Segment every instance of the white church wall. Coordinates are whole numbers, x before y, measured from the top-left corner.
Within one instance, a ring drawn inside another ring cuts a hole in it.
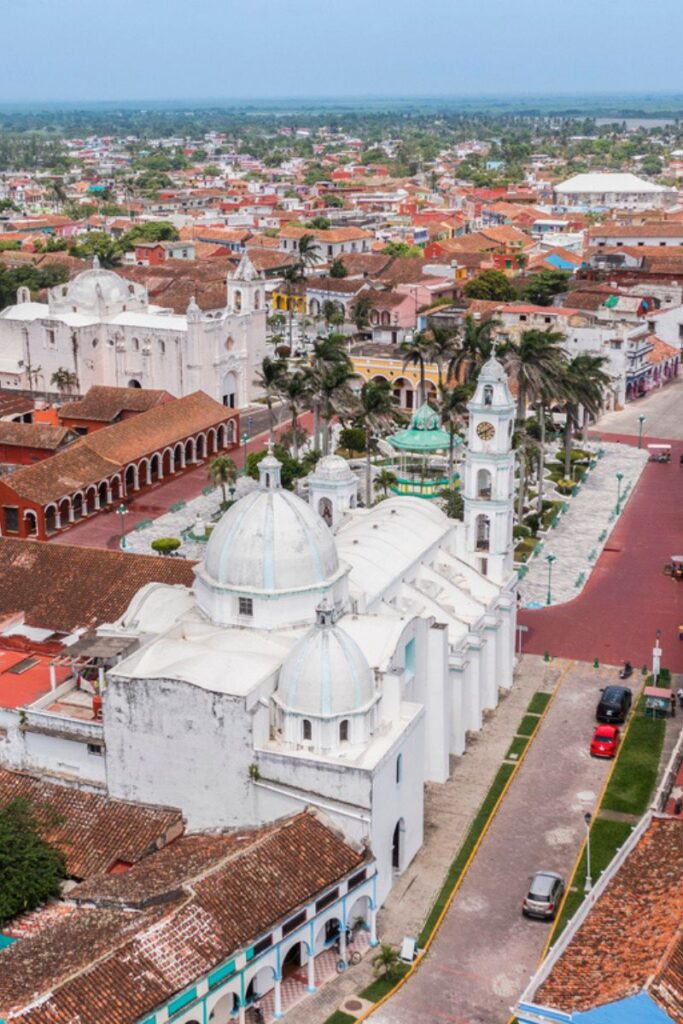
[[[18,710],[0,710],[0,733],[6,734],[0,738],[0,763],[9,768],[51,774],[63,781],[71,781],[78,784],[101,785],[105,782],[105,760],[101,746],[95,741],[88,747],[87,727],[92,723],[81,723],[84,727],[80,729],[78,721],[29,711],[24,713],[26,717]],[[101,739],[100,728],[93,731],[92,741]],[[69,738],[68,730],[72,730],[73,738]]]
[[[450,700],[451,712],[449,718],[449,745],[450,753],[455,756],[460,756],[465,752],[466,740],[466,731],[464,713],[466,679],[465,674],[465,659],[451,656],[449,660],[449,667],[448,684],[450,691]]]

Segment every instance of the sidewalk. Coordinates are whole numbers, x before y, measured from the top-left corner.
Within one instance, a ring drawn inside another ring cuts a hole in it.
[[[501,765],[531,698],[536,691],[552,691],[565,665],[560,662],[546,663],[539,657],[523,656],[518,667],[513,687],[485,723],[481,733],[471,739],[463,757],[451,759],[451,777],[444,785],[428,784],[426,790],[424,844],[416,857],[396,882],[386,903],[378,915],[378,938],[397,947],[405,936],[416,936],[420,931],[452,861],[466,836],[470,826]],[[349,998],[356,994],[375,979],[369,956],[360,964],[336,978],[297,1007],[295,1024],[320,1024]]]
[[[616,511],[617,499],[621,493],[620,515],[628,501],[647,461],[647,452],[628,445],[606,443],[601,446],[605,453],[588,476],[580,491],[570,500],[568,511],[562,515],[556,528],[549,530],[545,536],[542,549],[529,563],[528,572],[520,582],[519,590],[524,608],[541,608],[547,605],[549,568],[546,557],[549,553],[556,557],[552,565],[551,604],[560,604],[571,600],[578,596],[589,578],[618,518]],[[620,486],[617,473],[623,474]]]

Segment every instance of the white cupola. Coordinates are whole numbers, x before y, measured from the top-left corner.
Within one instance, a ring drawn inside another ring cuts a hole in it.
[[[309,495],[309,503],[313,509],[335,533],[340,522],[349,510],[357,506],[358,478],[351,470],[347,461],[339,455],[328,455],[320,459],[308,479]]]

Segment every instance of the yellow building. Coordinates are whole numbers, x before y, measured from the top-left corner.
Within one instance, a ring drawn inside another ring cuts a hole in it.
[[[418,392],[420,380],[420,371],[418,366],[408,365],[404,370],[402,354],[386,345],[368,343],[355,346],[351,353],[354,370],[363,382],[384,380],[391,384],[395,399],[401,408],[405,410],[417,409],[419,403]],[[425,368],[425,399],[437,395],[439,381],[437,364],[427,364]]]
[[[271,309],[273,313],[278,312],[289,312],[290,306],[290,301],[294,313],[303,315],[308,313],[306,296],[295,292],[290,295],[285,291],[281,291],[273,290],[270,294]]]

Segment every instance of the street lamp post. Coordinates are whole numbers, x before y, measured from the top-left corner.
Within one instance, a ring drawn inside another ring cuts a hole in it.
[[[124,518],[128,511],[122,502],[116,510],[120,518],[121,532],[121,543],[120,545],[122,549],[126,547],[126,543],[124,523]]]
[[[642,414],[638,417],[639,426],[638,441],[637,447],[640,449],[642,446],[642,439],[643,427],[646,420],[646,416]]]
[[[589,811],[584,814],[584,820],[586,827],[587,834],[586,857],[586,868],[587,866],[584,889],[585,893],[589,893],[592,888],[590,838],[590,827],[592,819],[592,815]]]
[[[655,687],[657,684],[660,671],[662,650],[660,644],[661,630],[657,628],[655,646],[652,653],[653,658],[652,665],[653,680]]]
[[[557,557],[553,554],[549,554],[545,556],[548,564],[548,585],[546,601],[546,605],[550,605],[552,602],[551,583],[552,575],[552,566]]]
[[[246,431],[241,434],[241,441],[244,447],[244,469],[245,475],[247,470],[247,444],[249,440],[249,435]]]
[[[616,514],[618,515],[620,510],[621,494],[621,486],[624,475],[622,472],[617,472],[616,476],[618,483],[618,492],[616,510]]]

